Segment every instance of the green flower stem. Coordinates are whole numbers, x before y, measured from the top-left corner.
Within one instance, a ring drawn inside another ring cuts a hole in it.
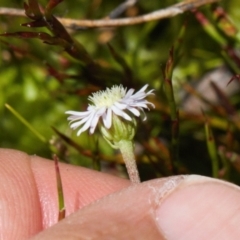
[[[135,158],[133,150],[133,145],[132,141],[125,140],[121,140],[118,142],[118,146],[120,150],[127,169],[128,174],[130,179],[133,184],[137,184],[140,183],[140,179],[139,175]]]

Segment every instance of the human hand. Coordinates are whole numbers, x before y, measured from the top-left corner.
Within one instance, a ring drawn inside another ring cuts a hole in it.
[[[53,162],[34,156],[30,156],[18,151],[3,149],[0,152],[0,239],[17,240],[32,238],[36,240],[62,239],[148,239],[188,240],[207,239],[240,239],[240,230],[239,226],[240,220],[240,188],[235,185],[225,182],[199,176],[179,176],[154,180],[135,185],[130,185],[129,181],[83,168],[60,163],[60,169],[64,192],[67,217],[63,220],[57,223],[58,207],[55,171]]]

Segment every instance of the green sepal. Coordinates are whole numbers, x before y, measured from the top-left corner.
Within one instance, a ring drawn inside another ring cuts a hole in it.
[[[113,114],[112,119],[112,126],[108,130],[102,123],[100,126],[100,130],[104,138],[113,148],[117,149],[119,148],[118,144],[121,140],[132,141],[135,135],[136,131],[137,123],[134,117],[131,121],[126,120],[121,117],[117,116],[118,115]]]

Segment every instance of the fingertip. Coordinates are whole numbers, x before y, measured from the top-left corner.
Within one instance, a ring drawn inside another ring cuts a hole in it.
[[[239,210],[240,206],[240,188],[237,186],[230,183],[210,178],[193,175],[192,176],[188,176],[172,191],[162,200],[156,211],[156,218],[159,229],[168,240],[172,240],[181,239],[188,240],[216,239],[220,240],[231,239],[238,239],[240,235],[240,230],[238,227],[240,220],[240,214]]]

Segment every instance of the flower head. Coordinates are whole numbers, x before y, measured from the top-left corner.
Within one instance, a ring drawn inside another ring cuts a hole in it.
[[[153,107],[155,105],[145,99],[148,96],[152,94],[153,90],[145,92],[148,86],[147,84],[134,94],[134,89],[130,89],[128,90],[121,85],[119,86],[113,86],[112,88],[108,88],[104,91],[99,91],[91,95],[88,99],[93,103],[88,105],[87,111],[82,112],[72,111],[67,111],[66,114],[71,114],[68,118],[70,121],[70,127],[73,129],[80,128],[77,133],[78,136],[83,132],[89,129],[90,134],[94,133],[94,132],[99,121],[101,121],[102,126],[107,129],[110,129],[113,123],[115,116],[123,120],[132,121],[134,116],[139,117],[141,114],[141,110],[144,114],[144,109],[149,109],[148,106],[149,105]],[[147,119],[145,115],[144,120]]]

